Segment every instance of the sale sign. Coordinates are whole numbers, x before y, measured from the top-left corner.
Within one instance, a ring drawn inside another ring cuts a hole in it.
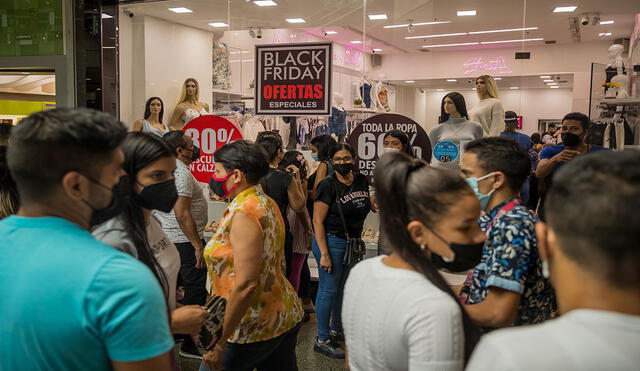
[[[348,143],[354,147],[357,157],[357,167],[360,173],[368,177],[370,182],[373,183],[373,176],[377,161],[384,152],[384,137],[387,132],[391,130],[399,130],[407,135],[411,144],[413,152],[415,156],[429,162],[431,158],[431,144],[427,134],[421,126],[410,118],[397,114],[380,114],[371,117],[365,120],[353,130],[348,139]]]
[[[302,43],[298,44],[256,45],[256,82],[255,89],[256,115],[330,115],[331,106],[330,99],[332,68],[332,43]]]
[[[183,129],[184,133],[193,139],[194,145],[200,149],[201,155],[199,159],[190,165],[190,170],[198,182],[208,183],[214,171],[214,154],[216,150],[229,143],[238,140],[243,139],[241,134],[235,125],[222,117],[209,115],[204,115],[190,121]]]

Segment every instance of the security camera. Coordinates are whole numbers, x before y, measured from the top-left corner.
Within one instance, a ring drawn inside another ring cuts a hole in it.
[[[592,25],[594,25],[594,26],[598,24],[599,24],[599,23],[601,19],[599,15],[600,14],[595,14],[593,17]]]
[[[469,79],[468,78],[467,83],[473,83],[473,80]]]
[[[133,18],[134,17],[134,13],[129,10],[125,10],[122,12],[130,18]]]
[[[583,15],[581,18],[581,25],[585,26],[589,24],[590,22],[588,15]]]
[[[257,38],[260,39],[262,38],[262,27],[259,27],[256,35]]]
[[[252,38],[256,38],[256,34],[255,30],[251,27],[250,26],[248,33],[249,31],[249,36]]]
[[[322,33],[325,35],[323,36],[328,36],[328,33],[326,32]]]

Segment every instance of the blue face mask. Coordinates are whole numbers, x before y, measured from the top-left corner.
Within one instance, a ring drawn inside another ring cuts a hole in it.
[[[471,177],[465,179],[469,185],[473,190],[480,202],[481,210],[485,210],[490,200],[492,195],[496,191],[493,189],[487,194],[483,194],[479,191],[478,182],[482,180],[486,179],[495,174],[496,173],[491,173],[479,178]]]
[[[319,158],[317,153],[312,153],[311,156],[314,161],[319,161]]]

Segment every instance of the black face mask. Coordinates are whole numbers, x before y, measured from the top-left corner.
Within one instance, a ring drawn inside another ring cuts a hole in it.
[[[563,133],[561,134],[562,144],[566,147],[575,147],[579,145],[580,141],[580,137],[576,134],[570,133],[566,132],[568,133]]]
[[[451,272],[462,272],[474,267],[481,261],[484,247],[484,243],[466,244],[450,243],[432,231],[439,239],[449,245],[454,254],[454,258],[449,261],[446,260],[442,257],[432,252],[431,261],[437,268],[445,269]]]
[[[196,161],[200,158],[201,152],[200,154],[200,149],[197,147],[195,145],[193,149],[190,149],[182,147],[184,149],[192,152],[192,156],[191,159],[194,163]]]
[[[351,172],[352,172],[354,168],[354,164],[348,163],[342,163],[340,164],[334,164],[334,168],[337,173],[343,176],[345,176]]]
[[[121,214],[129,202],[131,193],[131,184],[127,175],[121,177],[119,182],[112,188],[110,188],[95,180],[89,177],[87,177],[90,181],[112,192],[112,200],[109,206],[101,209],[97,209],[88,202],[83,200],[93,211],[90,221],[90,228],[103,223]]]
[[[133,194],[133,201],[139,206],[149,210],[157,210],[168,214],[173,208],[178,198],[177,188],[176,187],[174,179],[152,184],[145,187],[137,194]]]

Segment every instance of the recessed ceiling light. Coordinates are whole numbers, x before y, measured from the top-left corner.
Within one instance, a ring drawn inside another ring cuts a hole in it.
[[[265,0],[267,1],[253,1],[254,3],[255,4],[262,7],[270,6],[274,6],[279,5],[273,1],[269,0]]]
[[[325,31],[325,34],[328,35],[334,35],[338,33],[335,31]]]
[[[550,79],[546,79],[542,81],[546,83],[553,82],[555,81]]]
[[[423,48],[429,48],[446,47],[459,46],[478,45],[481,43],[477,42],[470,42],[468,43],[458,43],[450,44],[430,45],[425,45],[421,47]]]
[[[383,50],[384,49],[375,48],[374,47],[373,52],[382,52]]]
[[[572,12],[576,10],[577,8],[577,6],[565,6],[563,7],[556,7],[553,12],[555,13],[568,12]]]
[[[387,14],[369,14],[368,16],[370,20],[384,20],[388,19]]]
[[[305,23],[306,21],[304,19],[300,18],[290,18],[285,20],[289,23]]]
[[[454,79],[448,79],[445,81],[450,82],[455,82],[458,80]]]
[[[508,43],[521,42],[540,41],[544,40],[544,38],[534,38],[530,39],[525,39],[509,40],[493,41],[481,42],[481,44],[491,44]]]
[[[189,13],[193,12],[192,10],[184,7],[178,7],[174,8],[169,8],[167,9],[175,13]]]
[[[442,34],[429,35],[419,36],[415,36],[405,37],[405,39],[414,39],[433,38],[441,37],[456,36],[467,35],[466,31],[462,33],[458,33]]]
[[[406,80],[403,82],[408,83],[415,83],[415,81],[413,80]]]
[[[108,19],[113,18],[113,16],[103,13],[101,15],[102,20],[103,19]]]
[[[521,31],[536,30],[539,28],[537,27],[526,27],[524,28],[503,29],[494,30],[478,31],[467,32],[470,34],[478,34],[495,33],[508,32]]]
[[[466,10],[462,11],[457,11],[457,16],[475,16],[476,14],[476,10]]]
[[[494,80],[502,80],[502,78],[500,77],[494,77]]]
[[[614,21],[612,20],[608,20],[606,21],[600,21],[599,25],[600,24],[601,25],[605,25],[614,24]]]
[[[550,86],[550,88],[555,89],[557,89],[561,87],[559,86],[555,85],[557,86]]]
[[[519,89],[519,87],[510,87],[511,90],[515,90]]]
[[[223,22],[214,22],[212,23],[208,23],[210,26],[218,28],[224,27],[228,27],[229,25]]]
[[[414,26],[432,25],[443,24],[447,24],[452,22],[450,21],[436,21],[434,22],[428,22],[410,23]],[[407,27],[410,25],[408,24],[397,24],[399,25],[394,25],[384,26],[383,28],[389,29],[394,28],[400,28]]]
[[[445,90],[441,88],[440,88],[436,90],[439,92],[443,92]]]
[[[542,75],[544,76],[539,76],[540,78],[545,79],[549,79],[552,77],[548,75]]]
[[[475,89],[477,88],[472,88],[473,91],[477,90]]]
[[[610,36],[613,34],[610,32],[602,32],[604,33],[599,33],[598,36],[601,37],[606,36]]]
[[[551,82],[553,83],[546,83],[546,85],[550,86],[557,85],[559,84],[555,82]]]
[[[356,40],[352,41],[349,42],[352,44],[362,44],[362,41]]]

